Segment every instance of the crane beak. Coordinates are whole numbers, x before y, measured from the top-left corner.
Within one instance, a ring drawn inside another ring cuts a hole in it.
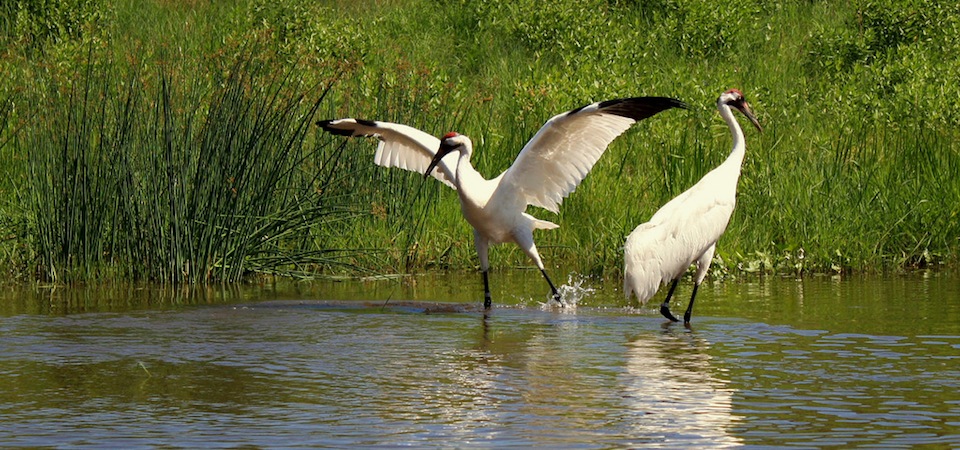
[[[443,158],[448,154],[459,147],[456,145],[451,145],[442,140],[440,146],[436,154],[429,165],[424,174],[424,178],[429,177],[432,172]]]
[[[762,128],[753,112],[750,107],[745,101],[741,101],[733,105],[748,118],[757,129],[758,131],[763,132]]]

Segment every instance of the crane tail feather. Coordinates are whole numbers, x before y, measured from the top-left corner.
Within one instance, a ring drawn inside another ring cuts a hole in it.
[[[534,229],[542,229],[546,230],[559,228],[559,225],[545,220],[535,219],[533,226]]]

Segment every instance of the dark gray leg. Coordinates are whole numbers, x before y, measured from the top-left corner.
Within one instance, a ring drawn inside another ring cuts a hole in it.
[[[557,302],[562,306],[564,306],[561,301],[561,297],[558,291],[552,282],[544,269],[540,270],[551,289],[553,295],[553,299]]]
[[[484,309],[487,310],[491,309],[492,305],[492,298],[491,293],[489,288],[488,277],[488,271],[484,270],[482,272],[484,288]]]
[[[672,314],[669,309],[669,304],[670,300],[679,281],[679,277],[673,281],[666,298],[661,305],[660,311],[663,316],[670,320],[674,322],[679,322],[679,319]]]
[[[694,302],[699,285],[699,283],[695,283],[691,297],[687,308],[684,315],[684,323],[689,324],[692,313]]]

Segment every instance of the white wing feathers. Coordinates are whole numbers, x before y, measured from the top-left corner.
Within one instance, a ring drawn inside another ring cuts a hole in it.
[[[529,204],[541,207],[556,213],[560,204],[582,181],[602,155],[610,143],[634,123],[631,119],[599,112],[594,109],[573,115],[560,114],[549,120],[519,154],[515,163],[505,174],[501,186],[513,188],[515,193]]]
[[[635,97],[595,103],[552,117],[522,149],[515,162],[505,173],[500,187],[505,190],[502,194],[515,196],[517,201],[522,201],[557,213],[561,201],[578,186],[612,141],[636,122],[670,108],[686,108],[685,104],[677,100],[664,97]]]
[[[497,189],[505,204],[533,204],[557,213],[561,201],[576,188],[613,140],[636,122],[670,108],[687,108],[683,102],[668,97],[634,97],[598,102],[552,117],[523,148],[512,167],[502,174],[502,181]],[[439,139],[420,130],[401,124],[347,118],[335,120],[324,120],[316,123],[329,133],[347,136],[375,136],[381,140],[375,156],[375,163],[385,167],[395,167],[424,173],[440,146]],[[443,158],[431,175],[455,189],[456,167],[460,152],[452,152]]]
[[[374,162],[383,167],[393,167],[408,170],[422,174],[427,168],[440,146],[440,139],[410,126],[393,123],[347,118],[343,119],[321,121],[317,123],[327,132],[347,136],[376,136],[380,141],[375,154]],[[454,189],[455,170],[458,154],[452,153],[443,158],[431,175]]]

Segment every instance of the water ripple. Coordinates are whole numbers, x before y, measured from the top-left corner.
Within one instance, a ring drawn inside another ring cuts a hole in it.
[[[169,310],[91,313],[62,316],[13,316],[0,319],[0,446],[348,447],[447,447],[482,448],[512,446],[595,448],[663,447],[688,448],[756,446],[837,447],[960,446],[960,336],[933,330],[909,334],[911,324],[877,333],[833,327],[807,327],[701,314],[692,328],[667,324],[651,310],[590,306],[579,296],[576,308],[499,307],[487,316],[472,306],[402,301],[369,303],[294,301]]]

